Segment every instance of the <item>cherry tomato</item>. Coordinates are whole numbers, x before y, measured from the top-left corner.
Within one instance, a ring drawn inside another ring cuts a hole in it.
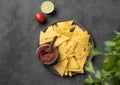
[[[42,23],[46,22],[45,21],[45,17],[43,13],[39,12],[38,11],[35,15],[35,17],[37,21],[37,22]]]

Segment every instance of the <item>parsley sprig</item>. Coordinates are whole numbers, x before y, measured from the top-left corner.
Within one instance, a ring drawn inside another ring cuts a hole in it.
[[[96,49],[92,51],[92,56],[96,56],[101,55],[101,54],[105,56],[105,59],[103,63],[102,68],[101,70],[96,70],[94,69],[92,61],[89,61],[86,67],[85,66],[85,70],[91,73],[85,80],[85,85],[120,85],[120,32],[114,31],[115,37],[115,38],[111,40],[106,40],[105,43],[106,48],[105,46],[106,53],[103,53],[99,50],[101,49],[95,48]]]

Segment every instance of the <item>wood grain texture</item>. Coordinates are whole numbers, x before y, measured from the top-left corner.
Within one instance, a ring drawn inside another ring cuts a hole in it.
[[[37,59],[35,55],[35,53],[39,36],[39,31],[42,30],[48,25],[59,20],[67,20],[72,19],[86,27],[92,35],[94,39],[96,46],[100,47],[104,52],[104,43],[103,45],[104,40],[108,39],[112,39],[114,37],[113,33],[113,29],[114,30],[120,31],[120,0],[51,0],[53,1],[55,5],[55,12],[49,15],[44,15],[48,18],[45,24],[36,24],[38,23],[34,21],[34,14],[38,11],[40,11],[40,4],[45,0],[0,0],[0,85],[84,85],[84,80],[87,76],[88,73],[85,73],[85,75],[76,75],[71,78],[67,77],[62,78],[51,73],[42,66]],[[95,69],[99,69],[101,68],[101,64],[103,61],[103,56],[99,56],[99,57],[94,58],[93,62],[94,62]]]

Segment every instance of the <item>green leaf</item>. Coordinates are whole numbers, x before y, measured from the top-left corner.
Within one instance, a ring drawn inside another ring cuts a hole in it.
[[[107,54],[105,56],[104,65],[103,63],[103,68],[106,70],[110,70],[114,68],[115,66],[115,65],[117,58],[115,54],[111,53]]]
[[[106,71],[105,71],[103,68],[101,72],[102,80],[104,80],[108,77],[110,76],[110,72]]]
[[[99,48],[95,48],[92,52],[92,56],[97,56],[103,53],[101,51]]]
[[[116,72],[115,75],[119,80],[120,82],[120,70]]]
[[[103,82],[103,85],[111,85],[107,82]]]
[[[115,46],[117,44],[113,41],[109,40],[105,41],[104,43],[106,46],[107,47]]]
[[[95,79],[94,82],[95,84],[93,85],[101,85],[101,81],[99,79]]]
[[[120,81],[120,59],[118,62],[117,60],[116,67],[116,68],[114,72],[115,72],[115,77],[117,77]]]
[[[93,85],[94,81],[94,79],[90,76],[92,75],[88,75],[88,78],[85,79],[85,85]]]
[[[96,76],[95,74],[96,78],[101,79],[101,72],[100,71],[96,71]]]
[[[85,68],[86,71],[93,73],[95,73],[92,62],[90,61],[89,61]]]
[[[120,85],[120,81],[117,77],[113,77],[112,80],[112,85]]]
[[[118,35],[112,40],[115,42],[119,42],[120,40],[120,35]]]
[[[115,32],[113,33],[120,36],[120,32],[116,31],[112,31]]]

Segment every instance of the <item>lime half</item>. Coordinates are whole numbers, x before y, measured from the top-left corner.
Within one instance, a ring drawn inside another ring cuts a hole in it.
[[[54,4],[50,1],[44,1],[41,5],[41,11],[44,13],[48,14],[53,12],[54,10]]]

